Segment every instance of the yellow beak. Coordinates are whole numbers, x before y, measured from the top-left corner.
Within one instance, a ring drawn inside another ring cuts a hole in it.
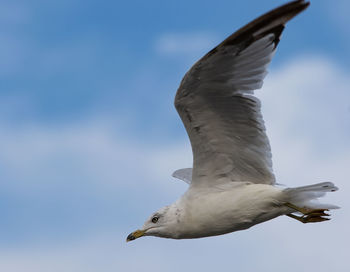
[[[143,236],[145,232],[144,230],[136,230],[136,231],[128,235],[126,241],[127,242],[131,241]]]

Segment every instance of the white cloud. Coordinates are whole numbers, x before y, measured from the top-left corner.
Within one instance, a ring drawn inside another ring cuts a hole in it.
[[[350,138],[350,95],[349,91],[350,82],[348,72],[343,71],[332,62],[324,58],[304,57],[292,62],[269,75],[262,90],[257,92],[263,102],[263,111],[269,136],[271,141],[275,168],[277,173],[282,178],[281,183],[299,184],[327,179],[333,180],[338,178],[340,182],[344,179],[345,169],[338,160],[350,161],[350,148],[348,142]],[[339,163],[340,169],[334,173],[334,162]],[[323,176],[318,173],[324,172]]]
[[[141,177],[150,185],[157,181],[165,190],[168,184],[161,179],[170,178],[171,173],[178,168],[189,167],[191,163],[191,150],[187,139],[181,139],[177,142],[146,144],[140,141],[134,141],[122,132],[127,130],[120,121],[114,128],[108,118],[100,117],[82,122],[49,126],[34,124],[14,127],[5,122],[2,116],[0,142],[0,159],[7,175],[11,175],[13,180],[22,181],[29,179],[29,183],[16,186],[15,182],[10,185],[27,190],[35,184],[40,187],[50,177],[61,172],[67,177],[76,175],[96,183],[97,187],[110,186],[116,188],[122,184],[128,184],[127,178]],[[348,142],[350,131],[350,101],[348,89],[350,85],[348,74],[327,59],[310,57],[297,60],[274,71],[267,78],[263,89],[256,93],[262,98],[264,117],[273,149],[274,163],[277,174],[289,172],[278,182],[297,184],[291,177],[295,176],[297,169],[303,169],[304,175],[311,178],[314,170],[332,161],[343,160],[350,154]],[[331,171],[324,178],[332,179]],[[312,180],[306,180],[299,183],[312,182]],[[321,167],[321,172],[328,168]],[[315,178],[322,178],[318,173]],[[132,176],[137,172],[138,176]]]
[[[57,190],[56,184],[60,187],[67,183],[79,185],[80,189],[88,188],[98,194],[102,194],[106,192],[114,192],[122,195],[121,188],[138,188],[146,186],[167,195],[172,195],[181,190],[182,185],[168,188],[169,182],[173,180],[170,176],[174,170],[191,165],[191,150],[188,143],[170,143],[165,145],[145,145],[142,141],[132,141],[127,133],[123,134],[124,128],[121,121],[112,121],[104,117],[100,117],[82,122],[49,126],[44,126],[37,124],[14,126],[8,123],[0,122],[1,133],[0,138],[0,162],[4,170],[0,175],[3,180],[12,180],[7,183],[2,183],[1,187],[9,192],[24,194],[28,195],[42,193],[52,189]],[[112,126],[112,124],[118,123],[117,128]]]
[[[283,217],[245,231],[223,236],[201,239],[176,241],[151,237],[146,237],[130,243],[125,243],[125,237],[127,233],[111,233],[97,234],[83,240],[58,244],[53,247],[39,247],[23,248],[14,250],[4,249],[0,251],[0,270],[13,272],[30,271],[40,272],[49,271],[100,271],[106,270],[135,272],[140,270],[165,271],[190,271],[199,269],[202,271],[225,270],[232,268],[238,271],[280,271],[293,272],[301,268],[305,270],[324,272],[332,270],[341,272],[345,272],[347,267],[347,236],[341,236],[347,234],[346,224],[336,226],[332,223],[304,225],[285,217]],[[246,261],[248,256],[251,261]]]
[[[121,131],[126,131],[120,124],[117,131],[106,118],[99,118],[81,123],[47,127],[38,124],[14,128],[0,123],[0,158],[2,166],[18,186],[11,185],[14,190],[22,190],[27,194],[42,187],[44,181],[56,182],[54,176],[73,179],[77,176],[83,180],[79,185],[86,186],[85,178],[94,184],[93,188],[103,196],[105,192],[118,192],[124,194],[140,189],[140,198],[130,193],[128,203],[118,208],[126,214],[131,213],[132,202],[137,202],[139,213],[126,218],[122,217],[118,233],[95,234],[90,237],[83,237],[65,244],[49,244],[45,247],[9,250],[0,246],[0,271],[99,271],[103,270],[132,271],[146,270],[161,271],[197,270],[206,271],[235,269],[239,271],[283,271],[290,272],[299,270],[325,272],[331,270],[345,272],[348,265],[347,256],[349,240],[347,211],[350,207],[348,173],[350,157],[349,71],[343,71],[328,59],[304,56],[271,72],[262,90],[258,91],[263,103],[264,117],[273,149],[274,164],[278,182],[291,186],[314,183],[325,180],[332,180],[340,187],[339,191],[328,196],[326,200],[343,208],[334,212],[333,220],[325,223],[304,225],[285,217],[262,224],[249,230],[219,237],[195,240],[177,241],[153,238],[143,238],[127,245],[124,240],[131,224],[137,224],[129,218],[149,213],[150,203],[145,202],[146,197],[166,200],[177,197],[187,186],[180,182],[169,183],[172,170],[189,166],[191,159],[189,146],[185,139],[156,146],[133,141]],[[30,182],[26,186],[19,181],[26,177]]]

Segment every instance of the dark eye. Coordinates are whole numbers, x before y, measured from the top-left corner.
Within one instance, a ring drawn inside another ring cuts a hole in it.
[[[154,216],[151,221],[154,223],[158,223],[157,222],[159,218],[156,216]]]

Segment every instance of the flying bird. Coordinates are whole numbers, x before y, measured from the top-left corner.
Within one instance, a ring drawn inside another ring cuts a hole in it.
[[[282,215],[286,215],[303,223],[320,222],[329,220],[328,210],[338,207],[314,201],[326,193],[336,191],[337,187],[332,182],[326,182],[294,188],[277,188],[272,168],[271,151],[260,109],[260,102],[254,95],[254,91],[262,87],[267,68],[275,52],[286,23],[309,6],[309,2],[296,0],[279,7],[259,17],[232,34],[193,65],[183,78],[175,96],[175,106],[183,122],[191,142],[193,157],[193,168],[179,169],[172,175],[188,183],[189,187],[182,197],[172,204],[162,208],[150,216],[141,228],[127,236],[127,242],[143,236],[153,236],[176,239],[197,238],[220,235],[250,228],[255,225]]]

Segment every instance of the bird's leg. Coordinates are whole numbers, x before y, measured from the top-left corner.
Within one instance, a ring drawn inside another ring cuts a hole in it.
[[[320,216],[297,216],[293,214],[286,214],[287,216],[297,220],[300,222],[305,223],[313,223],[325,221],[329,220],[331,219]]]
[[[324,212],[328,211],[328,209],[311,209],[303,207],[299,207],[294,205],[290,203],[287,203],[284,205],[295,210],[303,214],[302,216],[297,216],[293,214],[287,214],[287,216],[288,216],[299,221],[303,223],[312,223],[326,221],[331,219],[324,217],[325,216],[330,216],[330,215]]]
[[[290,217],[299,221],[299,222],[306,223],[307,223],[303,217],[301,216],[297,216],[293,214],[286,214],[286,216]]]
[[[326,214],[325,211],[330,211],[327,209],[312,209],[303,207],[299,207],[294,205],[290,203],[285,203],[284,205],[297,211],[303,214],[304,215],[314,215],[325,216],[329,216],[329,214]]]

